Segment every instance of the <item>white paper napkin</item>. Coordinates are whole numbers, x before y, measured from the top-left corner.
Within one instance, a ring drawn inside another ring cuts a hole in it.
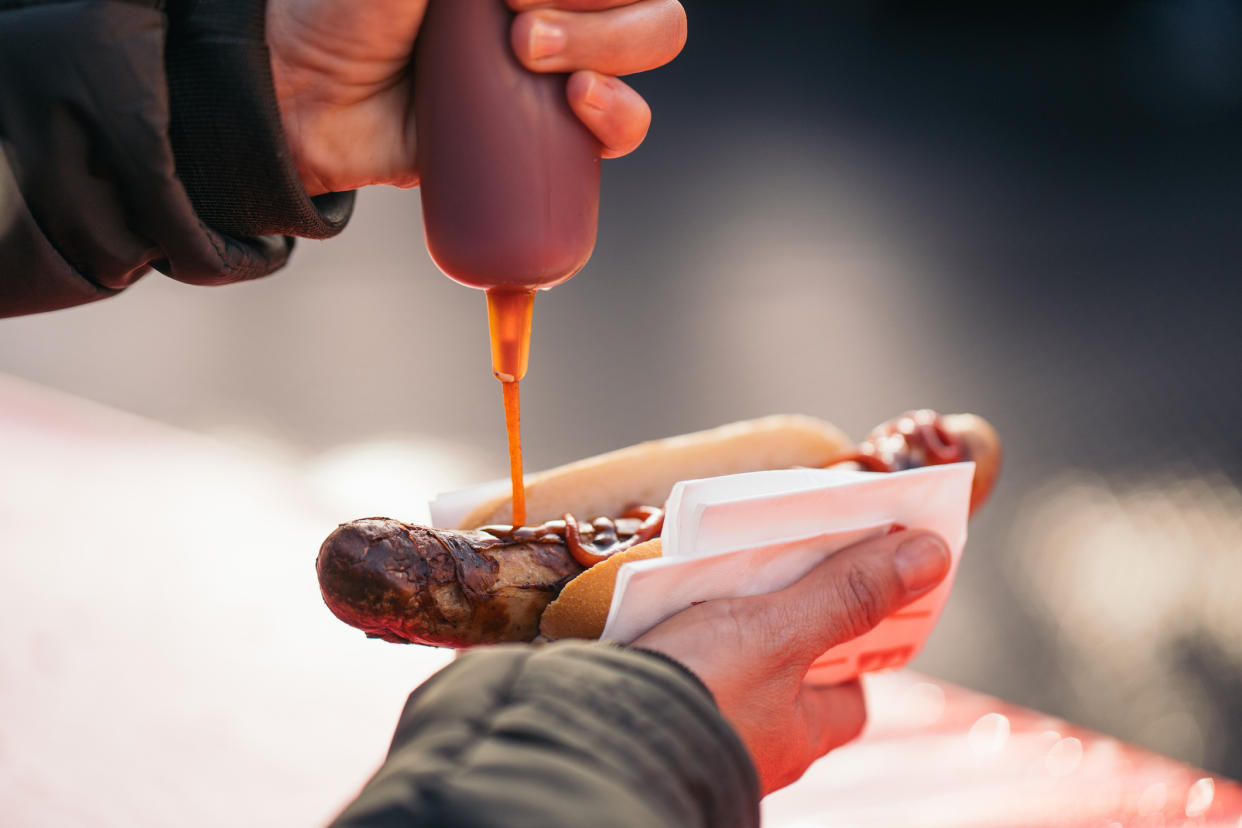
[[[437,495],[429,504],[429,510],[433,527],[444,529],[455,529],[470,515],[473,510],[486,501],[511,491],[511,482],[508,478],[495,480],[463,489]]]
[[[888,473],[808,469],[759,472],[678,483],[670,496],[664,525],[662,558],[631,562],[620,569],[603,638],[627,643],[668,617],[700,601],[769,593],[790,585],[836,551],[887,530],[894,523],[938,532],[951,547],[952,571],[942,584],[859,638],[830,650],[814,664],[810,678],[820,684],[840,683],[868,671],[902,666],[920,650],[948,598],[964,544],[974,463],[965,463]]]

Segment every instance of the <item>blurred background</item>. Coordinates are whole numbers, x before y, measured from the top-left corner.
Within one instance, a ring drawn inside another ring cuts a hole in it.
[[[635,442],[777,411],[820,414],[859,438],[873,425],[914,406],[986,415],[1006,440],[1006,465],[995,498],[975,521],[954,598],[916,668],[1054,714],[1236,778],[1242,777],[1242,240],[1242,1],[1200,0],[1066,4],[689,0],[691,43],[675,65],[635,80],[657,115],[648,143],[631,158],[606,163],[598,250],[582,275],[537,300],[531,374],[523,385],[527,468],[536,469]],[[301,244],[286,273],[222,290],[188,287],[152,274],[122,296],[88,307],[0,323],[0,371],[227,442],[292,469],[344,519],[383,511],[415,519],[435,491],[505,475],[500,389],[490,375],[483,298],[439,276],[423,248],[417,192],[362,192],[354,220],[338,240]]]

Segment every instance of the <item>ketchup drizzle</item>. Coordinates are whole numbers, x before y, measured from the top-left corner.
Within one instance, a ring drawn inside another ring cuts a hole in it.
[[[833,460],[828,466],[836,466],[852,463],[867,471],[880,472],[891,472],[917,467],[952,463],[967,459],[962,440],[947,429],[936,412],[924,409],[907,413],[886,423],[872,431],[865,440],[848,453]]]

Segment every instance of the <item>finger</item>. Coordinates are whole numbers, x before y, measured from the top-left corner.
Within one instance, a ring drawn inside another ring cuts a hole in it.
[[[813,752],[812,761],[858,737],[866,724],[866,707],[862,686],[858,680],[831,686],[802,685],[797,701],[808,732],[808,742]]]
[[[535,9],[518,15],[511,30],[512,47],[519,60],[529,69],[540,72],[570,72],[587,69],[607,75],[619,76],[649,70],[668,63],[682,50],[686,39],[686,20],[684,8],[675,0],[641,0],[631,4],[594,12],[579,12],[548,8]]]
[[[637,0],[506,0],[512,11],[519,12],[540,8],[555,8],[568,11],[598,11],[633,4]]]
[[[588,71],[579,71],[570,77],[567,88],[567,94],[571,108],[600,142],[603,148],[602,158],[614,158],[623,156],[635,150],[644,141],[651,123],[651,111],[645,100],[636,91],[620,80]]]
[[[947,545],[935,534],[916,531],[902,531],[858,544],[835,553],[796,583],[772,595],[743,599],[754,604],[757,623],[769,631],[774,640],[787,644],[789,653],[806,664],[832,647],[857,637],[872,629],[889,614],[936,587],[950,571],[950,558]]]
[[[856,681],[827,687],[803,686],[793,701],[793,719],[777,739],[750,740],[747,744],[760,777],[762,792],[765,796],[798,780],[810,765],[833,749],[857,737],[862,731],[866,718],[865,704],[861,685]]]

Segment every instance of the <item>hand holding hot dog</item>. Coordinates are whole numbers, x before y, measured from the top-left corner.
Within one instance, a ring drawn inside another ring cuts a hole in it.
[[[951,568],[948,549],[939,537],[923,532],[905,531],[859,544],[838,552],[790,587],[772,594],[706,602],[677,614],[634,641],[633,646],[663,653],[685,665],[707,685],[725,715],[747,746],[758,771],[764,795],[796,781],[817,758],[858,736],[865,722],[865,706],[859,681],[824,688],[803,683],[810,665],[823,652],[869,631],[887,616],[939,585]]]
[[[418,184],[416,164],[417,129],[411,104],[411,57],[428,0],[270,0],[267,9],[267,31],[275,88],[286,136],[303,182],[311,196],[378,183],[410,187]],[[617,157],[633,151],[644,140],[652,115],[642,96],[615,77],[656,68],[672,60],[685,44],[686,14],[678,0],[506,0],[517,15],[511,31],[513,49],[520,62],[535,72],[571,73],[567,94],[572,109],[601,142],[603,157]]]

